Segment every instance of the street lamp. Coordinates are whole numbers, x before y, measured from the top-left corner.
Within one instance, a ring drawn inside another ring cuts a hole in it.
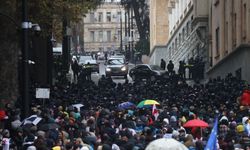
[[[22,0],[22,25],[21,23],[22,31],[22,59],[23,73],[23,77],[22,92],[21,92],[23,108],[22,109],[23,114],[22,112],[23,117],[27,117],[29,115],[30,105],[29,107],[30,102],[29,87],[29,63],[30,65],[29,56],[29,49],[28,33],[29,29],[33,28],[36,31],[41,31],[41,29],[39,25],[37,24],[32,24],[32,23],[28,21],[27,0]]]

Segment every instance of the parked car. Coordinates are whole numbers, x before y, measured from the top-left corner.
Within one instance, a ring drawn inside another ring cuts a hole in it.
[[[115,53],[115,54],[110,57],[118,58],[122,58],[125,59],[125,55],[121,53]]]
[[[111,58],[113,57],[109,58],[105,64],[106,65],[106,69],[105,70],[106,76],[122,76],[126,79],[127,78],[128,70],[128,66],[126,62],[125,63],[125,59],[121,58]]]
[[[86,63],[86,60],[92,60],[94,59],[90,56],[80,56],[79,59],[78,64],[82,66]]]
[[[83,64],[83,69],[88,68],[86,67],[91,67],[92,68],[92,72],[96,72],[99,73],[99,63],[96,62],[98,61],[91,59],[90,60],[86,60],[84,66]]]
[[[154,80],[155,80],[166,73],[166,71],[161,69],[159,66],[155,65],[143,64],[141,64],[136,66],[130,70],[129,75],[132,79],[133,81],[141,79],[145,79],[153,81]]]

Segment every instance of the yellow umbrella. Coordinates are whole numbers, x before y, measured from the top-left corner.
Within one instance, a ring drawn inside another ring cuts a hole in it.
[[[155,100],[147,99],[148,100],[144,100],[140,102],[137,106],[139,108],[141,108],[145,106],[155,105],[153,104],[157,105],[161,105]]]

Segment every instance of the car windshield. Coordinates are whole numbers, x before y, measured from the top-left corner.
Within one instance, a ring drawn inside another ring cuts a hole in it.
[[[150,65],[150,68],[153,70],[162,70],[159,66],[155,65]]]
[[[91,60],[93,58],[90,56],[81,56],[79,59],[79,63],[85,63],[86,60]]]
[[[122,59],[112,59],[108,60],[107,64],[110,65],[120,65],[124,64],[124,60]]]
[[[86,59],[85,64],[89,63],[92,64],[97,64],[96,61],[97,60],[87,60]]]

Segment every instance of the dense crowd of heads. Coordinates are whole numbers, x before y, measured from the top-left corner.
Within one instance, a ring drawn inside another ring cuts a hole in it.
[[[31,110],[31,115],[35,114],[43,119],[35,126],[30,124],[22,125],[20,117],[20,110],[12,105],[6,105],[6,112],[9,119],[1,120],[2,139],[10,139],[9,146],[21,149],[52,149],[60,148],[63,149],[95,149],[132,150],[145,149],[148,144],[152,141],[159,138],[173,138],[179,141],[189,148],[201,149],[205,146],[216,116],[220,119],[219,125],[218,144],[222,149],[230,149],[237,146],[243,149],[250,145],[250,137],[241,136],[242,128],[242,119],[249,116],[248,107],[240,105],[237,99],[241,95],[243,90],[248,88],[248,84],[245,82],[236,78],[229,74],[226,78],[222,79],[221,78],[211,79],[205,84],[196,83],[192,86],[188,85],[185,81],[170,77],[153,81],[137,81],[131,84],[126,80],[124,84],[114,83],[111,78],[101,77],[97,86],[93,81],[87,80],[81,80],[76,84],[59,84],[54,86],[51,90],[51,98],[44,102],[33,98]],[[147,99],[153,99],[161,103],[157,108],[159,111],[159,116],[156,120],[152,114],[152,110],[150,107],[140,108],[122,109],[118,107],[120,103],[129,101],[136,105],[141,101]],[[186,121],[197,118],[208,122],[211,127],[202,129],[198,128],[194,129],[184,128],[182,126]],[[84,104],[79,110],[71,104]],[[47,124],[47,128],[43,127]]]

